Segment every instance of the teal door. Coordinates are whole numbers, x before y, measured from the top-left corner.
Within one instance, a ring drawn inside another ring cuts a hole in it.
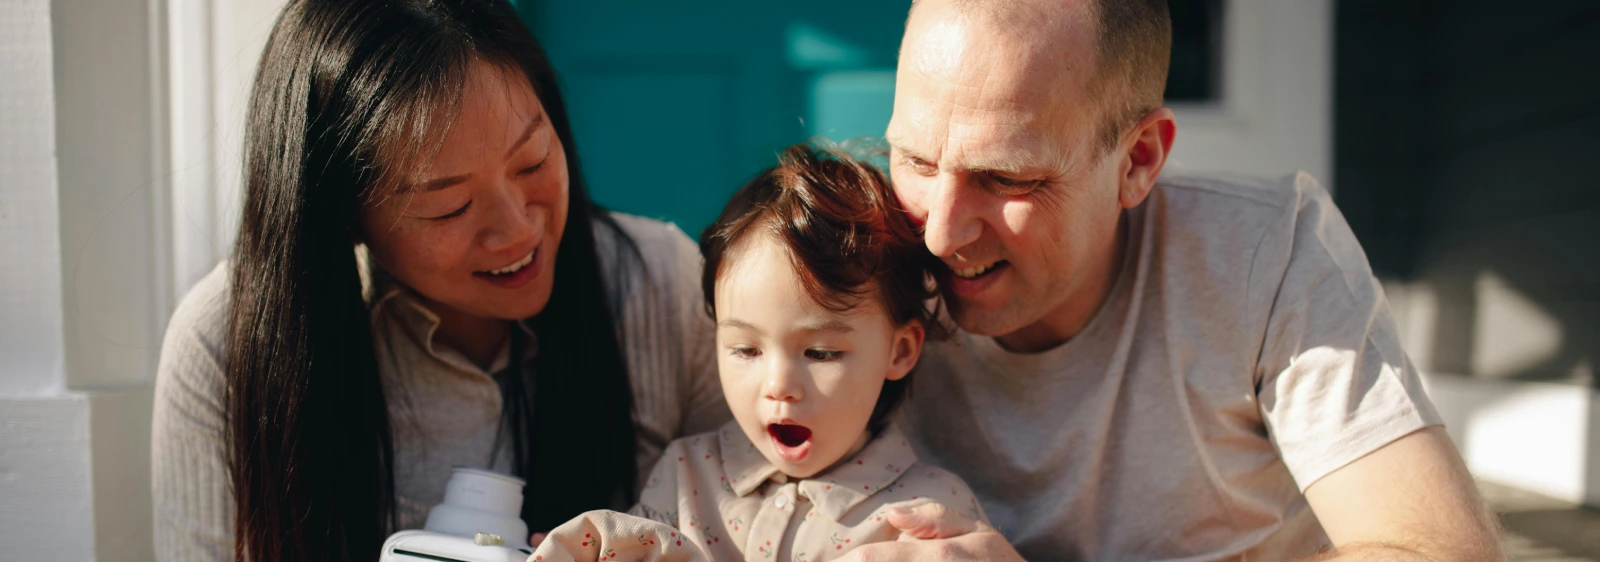
[[[891,113],[895,59],[909,2],[823,0],[799,3],[722,0],[663,2],[656,0],[575,1],[571,0],[521,0],[518,4],[533,31],[545,45],[563,82],[578,146],[593,195],[603,205],[616,210],[675,222],[693,237],[717,215],[728,195],[762,168],[771,165],[781,148],[816,136],[837,140],[881,136]]]

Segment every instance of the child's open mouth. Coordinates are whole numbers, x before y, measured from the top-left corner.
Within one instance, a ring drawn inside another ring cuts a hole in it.
[[[809,453],[812,430],[801,425],[782,423],[774,423],[767,426],[768,432],[773,441],[775,452],[783,459],[790,462],[799,462]]]

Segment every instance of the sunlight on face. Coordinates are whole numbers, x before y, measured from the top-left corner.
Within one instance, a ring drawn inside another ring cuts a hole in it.
[[[518,319],[535,316],[548,302],[553,284],[556,253],[565,226],[568,203],[568,174],[564,149],[530,84],[520,73],[482,62],[474,62],[463,97],[462,106],[437,155],[399,193],[363,210],[362,237],[378,265],[425,298],[441,314],[452,312],[481,318]]]
[[[764,234],[756,234],[728,253],[715,287],[718,366],[725,397],[741,428],[767,459],[790,477],[803,478],[815,475],[849,455],[867,441],[867,424],[885,381],[903,378],[915,363],[922,341],[916,326],[894,326],[876,298],[865,298],[857,308],[842,314],[828,310],[807,296],[784,248]]]
[[[1095,128],[1101,114],[1086,85],[1094,64],[1093,35],[1086,15],[1070,11],[1055,25],[1065,31],[1044,38],[1024,29],[1001,28],[961,14],[948,2],[920,1],[908,22],[897,73],[893,113],[885,136],[891,146],[893,189],[909,213],[924,225],[927,248],[945,263],[939,280],[954,321],[969,333],[1000,337],[1028,328],[1081,301],[1086,286],[1100,275],[1115,245],[1120,211],[1116,159],[1097,156]]]

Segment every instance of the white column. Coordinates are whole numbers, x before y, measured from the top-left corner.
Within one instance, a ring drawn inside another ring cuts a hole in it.
[[[0,396],[33,396],[58,391],[64,387],[64,357],[58,201],[56,183],[54,111],[49,4],[47,0],[10,1],[0,13],[0,79],[0,265],[0,354]]]
[[[171,308],[164,174],[158,171],[165,145],[160,126],[165,99],[160,90],[159,0],[11,0],[0,11],[0,159],[0,551],[7,560],[148,560],[152,558],[149,464],[151,389],[164,321]]]
[[[0,10],[0,90],[0,265],[0,351],[0,499],[0,550],[17,559],[92,559],[94,546],[83,531],[93,529],[92,490],[89,477],[88,412],[86,400],[65,393],[65,361],[55,141],[50,5],[47,0],[14,0]]]

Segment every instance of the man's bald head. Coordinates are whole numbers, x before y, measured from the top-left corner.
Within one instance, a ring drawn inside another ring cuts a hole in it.
[[[1105,152],[1113,148],[1120,136],[1150,111],[1162,105],[1171,51],[1171,22],[1166,0],[913,0],[913,13],[919,5],[942,3],[954,8],[955,13],[975,23],[1026,43],[1033,49],[1070,49],[1084,42],[1070,40],[1069,34],[1092,32],[1094,49],[1093,70],[1084,84],[1090,99],[1104,111],[1097,135],[1099,148]],[[1035,53],[1046,59],[1071,60],[1065,53]],[[1058,72],[1071,70],[1068,65],[1054,65]]]

